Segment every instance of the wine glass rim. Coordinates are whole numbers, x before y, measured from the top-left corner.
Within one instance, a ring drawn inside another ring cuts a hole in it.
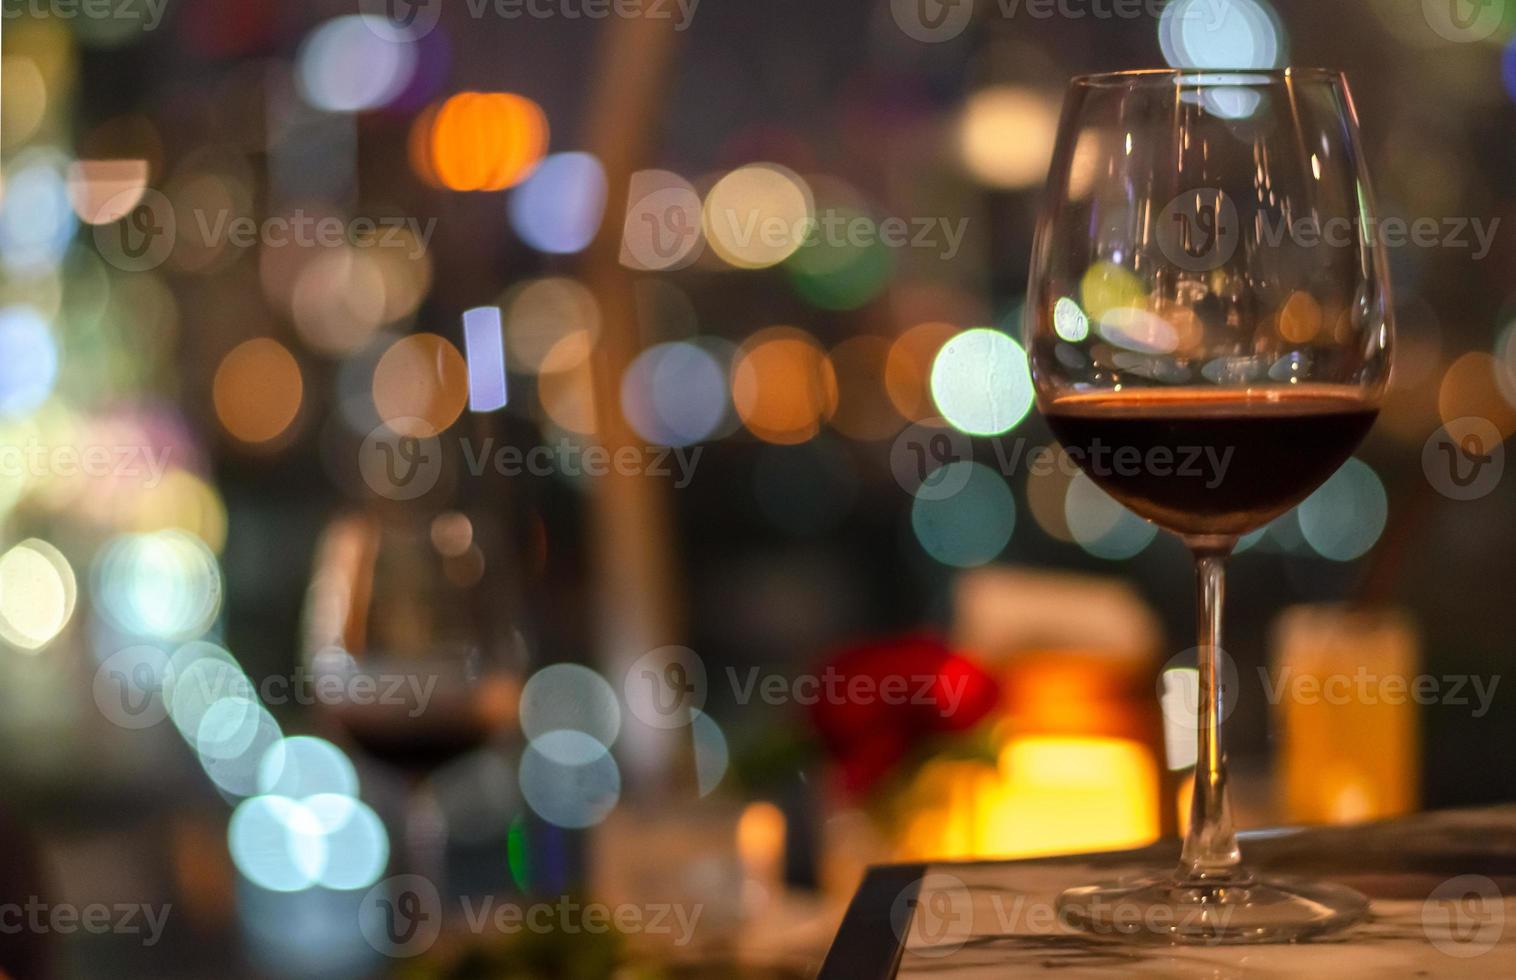
[[[1297,79],[1316,81],[1340,81],[1343,77],[1342,70],[1318,67],[1291,67],[1265,69],[1255,68],[1162,68],[1122,70],[1075,75],[1071,80],[1071,85],[1094,86],[1130,85],[1140,83],[1165,83],[1183,86],[1225,85],[1230,87],[1240,84],[1281,84]]]

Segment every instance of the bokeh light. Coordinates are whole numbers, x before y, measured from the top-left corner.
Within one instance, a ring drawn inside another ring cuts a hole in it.
[[[311,249],[288,247],[263,249],[264,287],[276,304],[288,307],[297,333],[310,348],[325,354],[345,354],[366,345],[383,323],[395,320],[414,309],[430,275],[428,268],[405,262],[398,249],[377,250],[348,247]],[[292,274],[287,293],[277,281],[287,273]]]
[[[714,185],[706,197],[702,212],[702,224],[711,249],[731,266],[754,270],[776,265],[795,253],[810,234],[814,217],[814,204],[810,189],[799,176],[779,165],[764,163],[744,166],[726,175]]]
[[[1082,549],[1097,557],[1112,560],[1124,560],[1135,556],[1145,549],[1157,535],[1156,526],[1136,516],[1107,494],[1083,473],[1078,473],[1069,483],[1065,501],[1065,519],[1070,532]]]
[[[1355,458],[1349,460],[1297,509],[1300,530],[1306,541],[1317,554],[1334,561],[1346,562],[1361,557],[1373,547],[1384,530],[1388,516],[1388,500],[1382,481],[1367,464]]]
[[[529,281],[509,290],[502,300],[506,350],[511,371],[525,373],[549,370],[564,371],[577,366],[588,356],[600,336],[601,314],[594,294],[579,281],[564,277],[549,277]],[[565,339],[573,342],[564,346]],[[549,365],[549,354],[554,355]]]
[[[52,391],[57,379],[60,357],[57,343],[48,324],[34,308],[19,305],[0,308],[0,416],[23,416],[38,408]]]
[[[396,340],[380,358],[374,370],[372,389],[374,405],[381,420],[401,436],[431,437],[447,429],[461,415],[468,397],[468,369],[464,358],[448,340],[435,334],[419,333]]]
[[[4,195],[0,199],[0,265],[10,274],[23,277],[49,272],[59,264],[74,234],[77,224],[63,172],[65,161],[51,153],[29,153],[9,167],[5,175]]]
[[[589,735],[578,731],[551,731],[533,739],[523,753],[518,774],[523,797],[536,814],[555,826],[572,829],[583,829],[602,822],[619,801],[621,786],[620,771],[608,748]]]
[[[222,359],[213,376],[212,393],[216,416],[223,428],[235,438],[249,444],[267,443],[284,434],[298,415],[302,404],[304,387],[299,365],[287,348],[272,338],[255,338],[238,345]]]
[[[1438,390],[1437,406],[1440,419],[1455,443],[1462,444],[1471,436],[1478,435],[1479,422],[1463,423],[1463,419],[1482,419],[1488,421],[1506,438],[1516,432],[1516,407],[1504,395],[1501,384],[1502,364],[1489,354],[1477,351],[1467,353],[1457,359],[1445,372]]]
[[[109,224],[122,218],[138,205],[146,189],[149,170],[147,160],[131,159],[127,160],[78,160],[70,164],[67,177],[69,196],[75,212],[81,221],[93,225]]]
[[[541,669],[529,678],[520,695],[520,723],[528,739],[537,740],[550,732],[560,730],[586,733],[603,746],[613,745],[621,728],[621,711],[615,692],[604,678],[588,668],[577,664],[555,664]],[[538,746],[549,755],[562,741],[547,740]],[[557,758],[555,762],[572,764],[577,760]]]
[[[1055,332],[1060,338],[1071,343],[1079,343],[1086,339],[1090,330],[1089,319],[1076,301],[1063,296],[1055,302],[1053,319]]]
[[[1004,333],[988,328],[976,328],[962,332],[947,342],[938,353],[931,370],[931,391],[938,410],[953,426],[968,434],[987,436],[1003,434],[1016,427],[1030,411],[1035,397],[1026,355],[1019,343]]]
[[[908,420],[918,422],[937,415],[930,391],[930,378],[933,364],[944,345],[960,332],[953,325],[942,322],[927,322],[915,325],[905,331],[893,342],[885,365],[884,382],[886,393],[898,412]]]
[[[808,333],[791,327],[771,327],[754,333],[740,349],[732,368],[732,403],[743,422],[754,435],[765,441],[783,444],[801,443],[817,435],[822,421],[832,416],[837,404],[837,379],[828,355]]]
[[[234,863],[243,876],[260,887],[277,892],[296,892],[312,887],[324,869],[326,856],[321,821],[312,811],[294,800],[281,796],[257,796],[243,801],[233,813],[228,828],[228,845]]]
[[[223,586],[220,569],[208,547],[195,536],[176,529],[150,533],[125,535],[114,538],[102,549],[96,560],[94,597],[96,606],[114,626],[130,635],[182,641],[199,635],[209,627],[221,608]]]
[[[20,542],[0,556],[0,638],[21,650],[32,652],[40,650],[56,638],[68,623],[74,611],[76,592],[75,575],[65,556],[54,546],[39,539],[31,538]]]
[[[994,86],[977,91],[968,97],[959,126],[959,150],[965,167],[974,178],[987,185],[1006,188],[1026,188],[1039,185],[1046,179],[1058,128],[1059,108],[1055,99],[1029,89],[1010,86]]]
[[[822,219],[825,223],[790,256],[785,265],[795,291],[810,303],[823,309],[836,310],[857,309],[875,298],[887,286],[895,266],[893,253],[882,238],[878,220],[858,210],[840,207],[827,209]]]
[[[727,773],[730,759],[730,753],[726,736],[713,718],[695,708],[692,712],[691,728],[698,793],[702,797],[708,796],[717,789]]]
[[[392,101],[409,85],[416,69],[417,55],[411,36],[385,18],[371,15],[350,15],[335,18],[320,25],[305,39],[296,55],[296,75],[301,93],[313,106],[333,112],[357,112],[381,107]]]
[[[523,96],[507,93],[462,92],[447,99],[430,120],[430,131],[427,138],[430,150],[428,172],[443,186],[456,191],[499,191],[513,186],[527,177],[541,160],[549,142],[548,120],[539,105]]]
[[[604,213],[607,190],[605,171],[593,154],[579,152],[550,154],[513,193],[507,206],[511,225],[524,242],[539,251],[552,254],[578,253],[588,246],[599,229]]]
[[[715,356],[694,342],[678,341],[653,346],[639,354],[629,366],[622,380],[621,401],[623,415],[638,434],[649,442],[671,446],[686,446],[709,438],[720,426],[727,412],[728,398],[725,371]]]
[[[1219,4],[1211,0],[1177,0],[1165,7],[1159,19],[1158,28],[1161,48],[1168,64],[1177,68],[1233,69],[1264,69],[1278,67],[1281,63],[1283,44],[1277,14],[1262,0],[1225,0]]]
[[[260,793],[302,798],[320,794],[356,795],[358,788],[358,779],[353,763],[339,748],[326,740],[309,736],[293,736],[270,747],[260,762],[258,780]]]
[[[943,497],[919,489],[911,509],[912,528],[923,549],[936,560],[947,565],[966,568],[985,564],[998,555],[1009,542],[1015,526],[1016,510],[1014,496],[1003,478],[989,467],[971,461],[955,461],[945,465],[936,486],[961,486],[957,493]]]
[[[508,392],[501,313],[500,308],[490,306],[466,310],[463,315],[466,357],[469,379],[469,408],[475,412],[489,412],[504,407],[508,401]]]

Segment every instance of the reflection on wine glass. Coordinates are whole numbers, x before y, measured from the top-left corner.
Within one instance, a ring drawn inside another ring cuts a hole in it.
[[[1297,505],[1342,465],[1372,426],[1388,378],[1393,333],[1385,261],[1373,232],[1373,199],[1358,140],[1356,115],[1346,81],[1334,71],[1288,69],[1280,71],[1142,71],[1079,77],[1071,83],[1038,230],[1029,286],[1028,349],[1040,407],[1059,441],[1096,484],[1133,511],[1180,536],[1196,556],[1199,639],[1198,761],[1190,824],[1177,871],[1136,880],[1071,889],[1059,901],[1065,919],[1084,928],[1135,941],[1236,943],[1290,941],[1346,927],[1366,914],[1367,900],[1341,885],[1259,877],[1242,867],[1228,802],[1226,760],[1219,736],[1223,692],[1217,678],[1224,562],[1239,538]]]
[[[483,545],[490,531],[459,511],[432,515],[401,508],[341,516],[328,527],[319,545],[305,615],[305,646],[318,706],[365,754],[397,771],[411,786],[405,830],[412,870],[439,881],[444,833],[437,804],[426,787],[426,777],[444,765],[479,748],[517,718],[522,641],[512,625],[505,571],[488,568]]]

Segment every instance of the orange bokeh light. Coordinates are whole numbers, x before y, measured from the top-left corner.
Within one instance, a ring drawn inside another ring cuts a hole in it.
[[[376,364],[373,380],[373,400],[381,420],[400,435],[424,437],[436,435],[452,424],[463,411],[468,395],[467,368],[464,358],[448,340],[435,334],[417,333],[400,339],[388,348]]]
[[[412,164],[422,178],[456,191],[501,191],[522,181],[535,167],[546,151],[550,130],[543,110],[529,98],[509,93],[462,92],[447,99],[433,114],[430,109],[417,118],[411,139]]]
[[[926,322],[913,327],[901,334],[894,342],[888,354],[884,371],[884,386],[889,399],[903,416],[912,421],[921,421],[938,415],[929,388],[930,373],[934,361],[944,344],[959,333],[958,328],[944,322]]]
[[[764,441],[780,444],[796,444],[806,442],[818,433],[821,421],[830,418],[837,408],[838,388],[835,371],[828,356],[808,333],[791,327],[772,327],[755,333],[740,349],[732,370],[732,399],[739,416],[753,434]]]
[[[1453,438],[1459,443],[1483,427],[1477,420],[1485,420],[1494,425],[1504,439],[1516,432],[1516,409],[1503,397],[1497,377],[1498,364],[1491,355],[1479,352],[1471,352],[1464,355],[1452,364],[1443,377],[1438,394],[1439,416]]]
[[[212,385],[212,397],[217,419],[230,435],[247,444],[267,444],[285,433],[299,412],[303,397],[303,382],[298,363],[286,347],[272,338],[254,338],[236,347],[223,358],[215,372]]]

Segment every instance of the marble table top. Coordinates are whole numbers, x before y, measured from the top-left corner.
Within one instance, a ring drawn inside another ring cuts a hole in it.
[[[1516,977],[1516,806],[1429,814],[1360,827],[1273,831],[1244,837],[1245,861],[1256,870],[1328,879],[1354,887],[1372,899],[1370,918],[1347,931],[1307,943],[1248,946],[1181,946],[1137,945],[1076,932],[1058,922],[1054,902],[1063,888],[1144,873],[1168,866],[1177,858],[1177,844],[1165,844],[1133,852],[1018,862],[892,866],[873,869],[856,896],[819,977],[986,980],[1042,972],[1073,980],[1119,977],[1285,978],[1327,976],[1337,980],[1389,977]]]

